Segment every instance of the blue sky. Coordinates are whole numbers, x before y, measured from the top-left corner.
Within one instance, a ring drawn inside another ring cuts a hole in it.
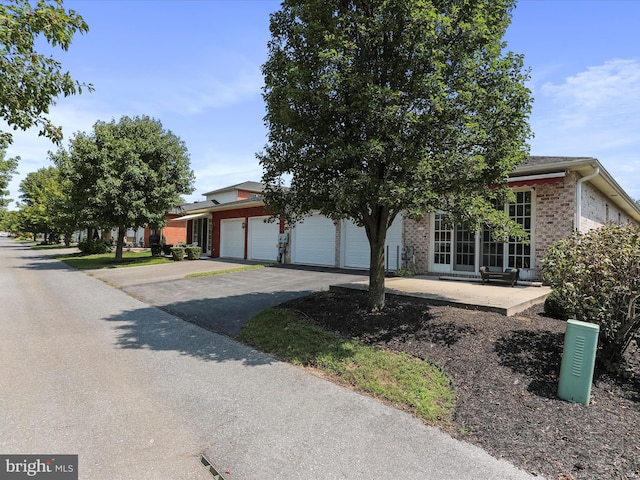
[[[262,80],[260,69],[267,56],[269,14],[280,8],[277,0],[132,0],[66,1],[64,6],[75,9],[89,23],[89,33],[76,37],[69,51],[53,53],[78,80],[94,84],[95,92],[61,99],[51,110],[52,121],[63,126],[66,141],[76,131],[90,132],[96,120],[111,121],[125,115],[151,115],[187,143],[196,177],[195,192],[187,200],[200,200],[202,193],[247,180],[260,181],[262,171],[254,155],[265,145],[264,106],[261,94]],[[529,86],[535,98],[531,122],[535,137],[530,143],[532,155],[596,156],[631,197],[640,200],[640,38],[639,34],[640,0],[519,0],[506,39],[510,50],[524,55],[532,77]],[[19,182],[30,172],[49,164],[47,152],[56,148],[48,141],[31,132],[16,132],[8,156],[21,156],[19,171],[10,186],[11,197],[17,200]]]

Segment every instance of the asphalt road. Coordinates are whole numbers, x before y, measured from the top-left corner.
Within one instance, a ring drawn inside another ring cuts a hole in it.
[[[456,441],[406,414],[244,347],[231,339],[183,321],[93,277],[67,268],[45,252],[31,250],[0,238],[0,454],[79,454],[79,478],[89,480],[144,479],[171,480],[212,478],[199,462],[203,453],[228,480],[278,479],[287,480],[400,478],[405,479],[523,479],[532,477],[472,446]]]

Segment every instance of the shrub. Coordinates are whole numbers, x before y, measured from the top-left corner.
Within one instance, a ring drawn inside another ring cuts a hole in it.
[[[571,317],[569,313],[562,303],[561,299],[560,299],[556,290],[552,290],[545,300],[544,305],[544,310],[545,314],[557,319],[566,320]]]
[[[112,249],[111,243],[102,239],[97,239],[93,240],[87,239],[78,243],[78,247],[82,253],[86,255],[111,253]]]
[[[173,258],[173,260],[177,261],[181,261],[184,259],[185,253],[185,248],[181,247],[174,247],[172,248],[171,248],[170,252]]]
[[[189,260],[195,260],[200,258],[201,252],[201,247],[195,246],[190,246],[185,249],[188,261]]]
[[[543,261],[543,277],[554,289],[554,301],[571,318],[600,325],[598,361],[609,370],[617,370],[623,362],[625,351],[640,332],[640,235],[640,228],[632,225],[621,226],[611,224],[584,234],[576,233],[552,246],[548,251]]]

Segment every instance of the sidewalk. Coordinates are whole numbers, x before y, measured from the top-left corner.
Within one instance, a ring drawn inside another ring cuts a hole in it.
[[[525,310],[535,304],[543,302],[550,291],[550,287],[518,285],[512,287],[494,282],[486,284],[462,279],[460,281],[442,280],[433,277],[421,276],[412,277],[397,277],[385,279],[386,293],[394,295],[407,296],[427,299],[435,304],[497,312],[506,316],[511,316]],[[368,289],[368,279],[354,283],[335,285],[331,289],[351,289],[364,290]]]

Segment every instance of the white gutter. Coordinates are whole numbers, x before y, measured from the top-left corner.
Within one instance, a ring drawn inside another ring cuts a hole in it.
[[[564,178],[567,172],[563,171],[562,172],[558,172],[542,174],[538,174],[518,176],[508,176],[508,183],[518,182],[522,182],[538,180],[552,179],[559,178]]]
[[[575,230],[579,232],[581,231],[581,222],[582,200],[582,185],[583,183],[592,179],[599,175],[600,171],[600,167],[596,165],[592,174],[578,179],[576,186],[576,217]]]

